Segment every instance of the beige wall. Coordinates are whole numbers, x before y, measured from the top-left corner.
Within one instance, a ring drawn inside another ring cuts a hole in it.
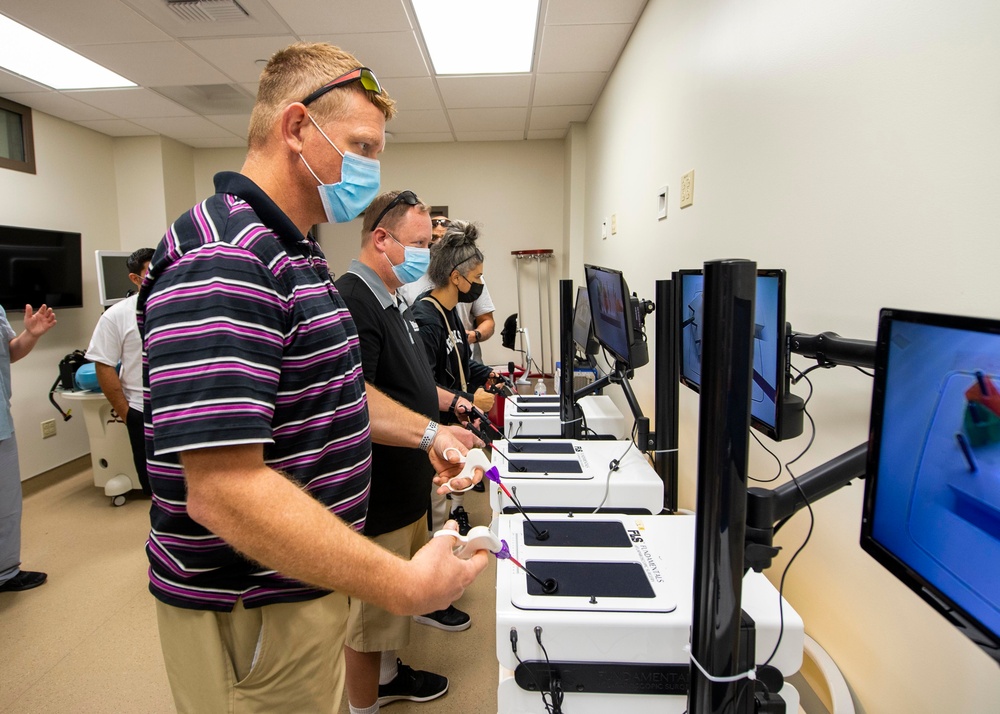
[[[507,316],[518,311],[515,264],[510,251],[540,248],[553,250],[555,257],[549,268],[553,319],[558,320],[557,294],[558,280],[564,267],[563,234],[564,195],[563,142],[557,141],[432,144],[389,144],[381,156],[382,190],[413,189],[427,204],[448,206],[451,217],[471,220],[481,224],[481,248],[485,255],[484,272],[496,309],[498,332]],[[342,273],[359,251],[361,220],[356,220],[346,225],[323,225],[318,234],[333,271]],[[540,359],[539,332],[548,332],[539,327],[538,315],[537,264],[521,266],[521,301],[535,359]],[[483,345],[485,361],[505,365],[515,353],[501,347],[499,334]],[[550,347],[546,359],[554,363]],[[553,339],[558,346],[558,335],[553,330]],[[541,309],[546,310],[546,302],[543,296]]]
[[[82,233],[82,263],[84,286],[84,308],[57,310],[57,323],[28,356],[12,366],[12,409],[18,441],[22,478],[27,478],[88,453],[89,448],[81,409],[73,409],[75,416],[65,423],[48,401],[48,392],[58,373],[58,364],[62,357],[75,349],[86,349],[92,330],[101,312],[98,302],[94,251],[98,249],[119,250],[119,220],[113,140],[108,137],[35,111],[33,117],[37,173],[33,175],[0,169],[0,224],[71,231]],[[57,419],[57,436],[42,442],[40,422],[53,418]],[[23,330],[23,311],[7,314],[12,326],[19,334]],[[62,400],[63,409],[72,408],[71,403]]]
[[[874,339],[878,310],[884,306],[996,316],[996,283],[985,276],[1000,263],[1000,219],[994,198],[1000,191],[1000,112],[994,78],[1000,62],[1000,6],[986,0],[967,0],[957,3],[700,0],[650,0],[586,130],[585,261],[623,269],[631,289],[652,298],[654,280],[714,258],[741,257],[788,270],[788,320],[801,332],[833,331],[855,339]],[[1000,694],[996,665],[858,548],[863,487],[858,483],[815,504],[816,532],[788,575],[785,592],[812,634],[840,664],[868,713],[995,712]],[[851,368],[813,372],[815,393],[809,406],[819,428],[814,446],[795,468],[798,474],[866,440],[872,380]],[[698,402],[694,394],[683,389],[680,407],[681,495],[684,506],[694,506]],[[802,513],[778,534],[785,551],[768,574],[775,581],[805,535],[809,515]],[[646,412],[652,414],[653,366],[640,369],[635,385]],[[695,205],[679,210],[679,177],[695,169]],[[752,443],[751,472],[763,478],[773,473],[773,459]],[[656,191],[670,184],[669,219],[656,221]],[[805,448],[806,437],[771,447],[786,461]],[[616,213],[620,235],[600,238],[601,218]]]

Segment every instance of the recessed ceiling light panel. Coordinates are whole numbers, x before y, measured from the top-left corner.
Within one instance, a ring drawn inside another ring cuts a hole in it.
[[[0,67],[36,82],[58,90],[133,87],[137,85],[75,52],[0,14]]]
[[[537,26],[539,0],[505,0],[501,2],[486,2],[482,0],[412,0],[417,19],[437,75],[457,75],[527,73],[531,71]]]

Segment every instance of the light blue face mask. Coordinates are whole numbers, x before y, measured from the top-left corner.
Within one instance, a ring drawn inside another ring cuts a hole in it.
[[[310,120],[335,150],[342,156],[341,181],[334,184],[324,184],[312,169],[300,152],[300,158],[319,184],[318,189],[328,222],[344,223],[353,220],[365,209],[378,194],[380,186],[380,161],[349,152],[341,152],[310,115]]]
[[[404,249],[404,261],[398,265],[393,265],[387,254],[383,253],[390,265],[397,279],[403,284],[407,284],[417,281],[425,274],[430,262],[430,249],[411,246],[405,246],[386,231],[389,236]]]

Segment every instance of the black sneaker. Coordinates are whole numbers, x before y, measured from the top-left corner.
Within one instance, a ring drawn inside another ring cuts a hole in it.
[[[418,623],[438,628],[443,630],[456,632],[468,629],[471,625],[471,617],[466,613],[458,609],[452,605],[445,609],[437,611],[420,616],[414,616],[414,621]]]
[[[468,514],[462,506],[457,506],[450,514],[450,519],[454,520],[457,522],[460,535],[467,536],[471,527]]]
[[[481,492],[479,493],[485,492],[485,484],[484,480],[483,480],[475,484],[474,483],[472,490],[476,492]]]
[[[45,583],[47,579],[47,574],[42,572],[26,571],[21,570],[15,576],[0,584],[0,592],[14,592],[28,590],[39,586]]]
[[[448,691],[448,678],[427,671],[415,670],[404,664],[397,657],[397,676],[389,683],[378,687],[378,703],[379,707],[401,700],[408,700],[418,702],[426,702],[442,696]]]

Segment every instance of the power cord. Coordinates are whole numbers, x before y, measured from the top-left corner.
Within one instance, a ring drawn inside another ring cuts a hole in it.
[[[813,385],[806,375],[809,370],[803,372],[793,367],[799,374],[797,380],[804,379],[809,386],[809,392],[803,403],[803,412],[810,423],[811,431],[809,441],[803,450],[794,458],[785,464],[785,468],[799,492],[808,511],[810,520],[806,536],[802,543],[790,558],[783,571],[780,580],[778,592],[779,600],[779,631],[778,638],[771,653],[761,666],[768,666],[775,656],[779,648],[783,637],[784,627],[783,593],[787,575],[792,564],[804,549],[811,538],[815,523],[815,517],[811,504],[790,467],[807,453],[815,440],[816,432],[816,424],[807,407],[813,393]],[[777,525],[775,531],[779,530]]]
[[[637,426],[637,424],[633,424],[633,427],[630,440],[624,452],[617,459],[613,459],[609,464],[609,468],[606,479],[604,493],[599,505],[591,513],[597,514],[605,504],[609,496],[610,490],[610,480],[612,473],[618,470],[621,462],[633,447],[638,448],[634,442]]]
[[[562,714],[561,707],[564,695],[559,678],[554,673],[545,648],[541,641],[542,628],[537,625],[534,629],[536,639],[543,652],[549,674],[550,686],[549,690],[544,689],[531,667],[527,666],[517,653],[518,634],[516,627],[511,627],[509,635],[512,652],[519,665],[523,666],[534,682],[537,689],[541,695],[543,704],[547,714]]]

